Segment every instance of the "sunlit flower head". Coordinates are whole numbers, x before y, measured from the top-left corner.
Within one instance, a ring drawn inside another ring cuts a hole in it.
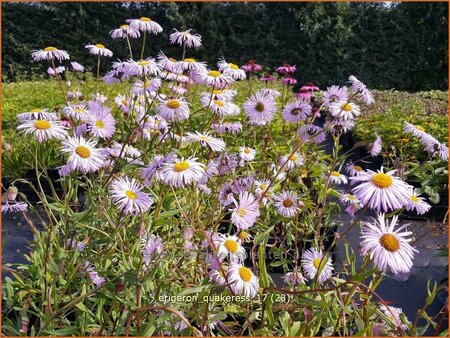
[[[100,149],[96,148],[97,143],[91,140],[87,140],[82,137],[69,137],[62,142],[62,147],[61,151],[68,154],[69,156],[67,164],[69,165],[72,171],[77,170],[81,171],[83,173],[93,172],[96,171],[102,167],[104,163],[104,156],[101,154]]]
[[[80,104],[72,105],[65,106],[62,110],[65,116],[70,117],[77,120],[86,120],[90,114],[88,107],[83,103]]]
[[[291,217],[295,216],[298,212],[299,203],[297,194],[292,192],[284,191],[280,192],[282,193],[274,194],[273,198],[275,207],[279,214],[285,217]]]
[[[370,208],[379,212],[382,211],[386,212],[395,210],[403,207],[409,204],[412,187],[403,181],[398,177],[394,176],[395,170],[384,173],[382,168],[377,172],[368,170],[357,176],[350,177],[351,182],[358,184],[352,188],[352,192],[362,203]]]
[[[92,111],[87,122],[89,132],[94,136],[100,138],[107,139],[112,137],[116,130],[115,123],[116,123],[114,118],[107,107],[106,109],[97,109]]]
[[[119,177],[112,182],[109,189],[109,195],[113,201],[118,207],[120,210],[126,214],[141,214],[147,211],[153,203],[153,201],[149,194],[143,191],[145,187],[133,178],[125,177]]]
[[[353,120],[355,117],[360,115],[360,108],[356,104],[346,101],[342,100],[340,101],[334,102],[330,104],[329,108],[330,114],[334,117],[344,120]]]
[[[236,225],[239,230],[246,230],[253,226],[260,214],[259,206],[258,202],[252,194],[247,192],[239,193],[239,202],[235,200],[234,201],[235,208],[231,209],[232,213],[231,218],[232,223]]]
[[[40,119],[54,121],[58,120],[58,115],[55,113],[49,112],[48,109],[44,109],[36,108],[38,109],[33,109],[30,111],[22,113],[16,115],[16,117],[21,123],[33,120],[38,120]]]
[[[42,119],[32,120],[26,121],[17,127],[17,131],[22,131],[26,134],[31,134],[37,141],[41,143],[46,141],[50,139],[64,139],[67,135],[67,129],[63,125],[61,121]]]
[[[384,214],[378,214],[377,219],[372,223],[366,222],[362,230],[362,255],[370,254],[370,258],[379,269],[385,271],[390,270],[393,274],[404,273],[408,273],[411,269],[413,265],[412,261],[414,254],[417,250],[412,247],[409,243],[412,239],[408,237],[413,233],[409,231],[402,231],[407,227],[404,225],[395,230],[399,216],[393,216],[390,225]]]
[[[344,168],[345,170],[349,176],[362,175],[360,174],[364,173],[364,169],[362,167],[351,162],[350,162],[346,164]]]
[[[303,165],[304,161],[303,157],[298,153],[294,153],[291,155],[285,155],[280,157],[278,161],[278,162],[280,166],[284,166],[285,169],[290,170],[291,170],[301,165]]]
[[[249,97],[246,101],[243,106],[244,111],[246,112],[249,119],[249,123],[253,125],[264,125],[271,121],[275,114],[277,109],[275,101],[273,97],[265,94],[258,92],[253,95]]]
[[[223,58],[218,60],[220,61],[217,64],[219,71],[223,72],[225,74],[232,77],[235,80],[243,80],[246,78],[246,74],[244,70],[239,68],[239,66],[233,63],[229,63]]]
[[[127,19],[126,21],[132,29],[134,29],[145,32],[144,31],[152,33],[156,35],[162,32],[163,30],[161,26],[156,22],[147,17],[142,17],[138,19]]]
[[[6,201],[6,202],[1,204],[1,209],[2,213],[6,214],[10,213],[21,212],[26,212],[28,209],[28,204],[24,202]]]
[[[86,261],[85,263],[84,261],[84,266],[89,275],[90,278],[92,283],[96,286],[98,287],[102,285],[106,282],[106,279],[104,277],[100,277],[100,276],[92,264],[88,261]]]
[[[346,176],[337,171],[332,171],[329,176],[329,182],[336,185],[347,184],[348,181]]]
[[[358,80],[355,76],[351,75],[348,79],[354,92],[358,93],[360,99],[364,104],[369,105],[373,103],[374,101],[373,95],[367,88],[365,84]]]
[[[343,101],[347,102],[348,98],[347,87],[342,87],[333,85],[333,86],[327,88],[327,89],[323,94],[323,103],[325,107],[330,107],[331,104],[336,102]]]
[[[159,64],[157,64],[153,58],[147,58],[136,61],[131,59],[126,62],[125,65],[128,74],[142,78],[144,76],[158,76],[161,71]]]
[[[311,105],[301,101],[296,101],[288,104],[286,106],[283,110],[282,115],[283,119],[288,122],[293,123],[297,123],[306,119],[310,116],[312,109]]]
[[[403,130],[405,133],[409,133],[417,137],[421,138],[428,135],[425,131],[424,128],[418,125],[414,125],[410,123],[406,122],[404,122],[403,126]]]
[[[447,161],[448,159],[449,151],[448,147],[444,144],[439,142],[437,139],[432,136],[428,134],[421,136],[421,143],[425,145],[425,151],[427,151],[430,155],[434,157],[439,156],[442,160]]]
[[[354,216],[357,211],[361,209],[362,209],[363,206],[360,200],[354,195],[347,193],[345,194],[340,194],[339,200],[341,204],[342,204],[347,207],[346,208],[345,210],[349,215]]]
[[[125,24],[123,25],[122,25],[118,28],[111,31],[110,34],[113,39],[124,39],[128,37],[135,38],[139,38],[140,36],[140,31],[129,26],[130,25]]]
[[[49,46],[44,49],[38,50],[33,50],[31,54],[33,60],[37,62],[45,60],[59,60],[57,61],[69,60],[69,55],[66,51],[57,49],[56,47]]]
[[[380,137],[378,135],[377,137],[373,143],[369,144],[369,152],[373,158],[378,155],[379,155],[382,149],[382,141]]]
[[[179,62],[182,70],[186,71],[190,71],[194,70],[198,72],[207,72],[206,62],[200,62],[193,58],[186,58]]]
[[[244,161],[252,161],[255,159],[256,151],[255,149],[245,146],[239,148],[239,157]]]
[[[257,295],[259,288],[259,278],[254,275],[252,271],[248,268],[242,265],[238,264],[232,264],[229,268],[227,272],[227,277],[230,287],[235,294],[239,294],[248,297],[253,298]]]
[[[148,93],[147,94],[147,100],[149,95],[151,99],[152,98],[155,97],[155,92],[161,87],[162,81],[158,78],[154,78],[150,80],[146,79],[145,81],[137,80],[133,85],[132,90],[132,94],[137,95],[144,95],[144,92]]]
[[[225,87],[226,85],[230,84],[234,81],[232,77],[221,72],[216,70],[204,70],[197,73],[196,74],[194,78],[197,82],[198,83],[211,87],[218,88],[220,89]]]
[[[301,262],[304,273],[308,279],[313,280],[316,278],[319,283],[322,283],[328,280],[332,275],[333,267],[331,258],[328,254],[324,255],[321,250],[318,250],[314,248],[311,248],[303,253]]]
[[[160,104],[156,106],[156,110],[160,115],[162,117],[167,121],[180,121],[188,119],[190,114],[190,110],[188,104],[184,99],[180,98],[181,99],[171,99],[164,101]]]
[[[430,210],[431,206],[431,205],[426,202],[424,198],[419,196],[417,193],[413,192],[409,197],[410,197],[409,203],[405,206],[405,209],[409,211],[415,211],[418,215],[422,215],[426,213]]]
[[[203,147],[209,147],[212,151],[216,151],[220,152],[224,150],[226,146],[225,142],[222,140],[211,136],[206,133],[200,133],[196,131],[195,133],[189,132],[186,133],[186,140],[190,142],[196,142],[200,143]]]
[[[162,51],[160,51],[157,56],[157,61],[161,68],[168,72],[177,74],[182,72],[183,68],[181,64],[175,59],[171,57],[167,57]],[[163,74],[162,77],[167,77],[168,74]]]
[[[259,72],[263,69],[261,65],[256,63],[255,61],[251,60],[249,60],[243,67],[242,65],[242,69],[250,73]]]
[[[179,187],[183,187],[197,182],[201,179],[205,172],[203,164],[196,161],[196,158],[182,159],[174,158],[169,163],[164,163],[160,175],[162,180],[168,185]]]
[[[89,44],[90,45],[86,45],[85,48],[88,49],[90,54],[94,55],[98,55],[107,57],[111,57],[113,56],[113,52],[105,47],[103,44],[97,44],[93,45]]]
[[[241,244],[238,237],[234,235],[223,235],[219,241],[218,246],[217,257],[222,260],[228,257],[230,260],[230,262],[242,263],[246,257],[246,252],[244,248]]]
[[[185,31],[178,31],[177,29],[173,29],[176,31],[170,35],[170,43],[175,44],[177,44],[181,46],[185,46],[189,48],[193,48],[198,47],[202,45],[201,38],[202,37],[198,34],[192,34],[190,33],[192,29],[189,29]]]
[[[51,76],[56,76],[57,74],[61,74],[66,70],[64,66],[59,66],[55,68],[51,67],[50,66],[47,70],[47,73]]]

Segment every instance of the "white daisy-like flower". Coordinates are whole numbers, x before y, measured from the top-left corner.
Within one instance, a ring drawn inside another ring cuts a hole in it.
[[[425,203],[425,199],[414,192],[409,196],[410,198],[409,202],[405,207],[406,210],[411,211],[415,210],[418,215],[422,215],[426,213],[430,210],[431,206],[431,205],[426,202]]]
[[[284,282],[293,286],[297,286],[303,284],[305,284],[306,279],[305,279],[300,271],[296,270],[289,272],[283,277]]]
[[[329,179],[330,183],[338,185],[343,184],[347,184],[348,181],[346,176],[342,174],[337,171],[332,171],[330,174]]]
[[[35,109],[30,110],[32,111],[17,114],[16,117],[21,123],[33,120],[37,120],[41,119],[45,120],[49,120],[53,121],[58,120],[58,115],[55,113],[50,112],[46,109],[37,108]]]
[[[128,74],[142,78],[144,76],[158,76],[161,71],[159,64],[156,63],[154,59],[149,57],[150,58],[142,59],[137,61],[130,59],[124,63]]]
[[[177,29],[173,29],[176,31],[170,35],[170,43],[174,44],[178,44],[181,46],[185,46],[191,48],[202,46],[201,37],[199,34],[192,34],[189,32],[193,29],[189,29],[185,31],[178,31]]]
[[[231,76],[234,80],[242,80],[246,79],[246,75],[245,71],[235,64],[226,62],[224,58],[220,59],[217,64],[219,71],[220,71],[224,74]]]
[[[33,50],[31,54],[33,60],[37,62],[45,60],[53,60],[57,59],[58,61],[69,60],[69,55],[66,51],[62,50],[59,50],[59,49],[55,47],[50,46],[43,49],[37,50]]]
[[[421,138],[428,135],[425,131],[424,128],[418,125],[414,125],[410,123],[406,122],[404,122],[403,126],[403,130],[405,133],[409,133],[417,137]]]
[[[229,235],[225,236],[222,236],[220,242],[219,240],[217,255],[218,259],[222,260],[229,256],[231,262],[237,262],[241,263],[245,260],[246,256],[246,252],[243,246],[241,245],[238,237],[234,235]]]
[[[194,70],[198,72],[202,72],[207,71],[206,62],[195,61],[197,60],[193,58],[186,58],[181,61],[179,61],[181,68],[184,71],[188,70],[189,71]]]
[[[238,264],[232,264],[229,268],[227,272],[227,278],[230,285],[231,290],[236,294],[244,295],[247,297],[253,298],[257,295],[259,288],[259,278],[254,275],[252,271],[248,268],[242,265]]]
[[[280,166],[284,166],[284,168],[288,170],[292,170],[301,165],[303,165],[304,161],[303,157],[298,153],[293,153],[295,154],[289,155],[281,156],[278,162]]]
[[[200,100],[200,101],[203,107],[207,107],[215,114],[217,114],[223,117],[226,116],[234,116],[239,114],[240,110],[238,106],[231,102],[212,98],[211,95],[207,97],[203,95]]]
[[[234,81],[231,76],[224,74],[219,71],[215,70],[206,70],[204,71],[198,72],[195,77],[195,80],[199,83],[204,84],[204,85],[220,89]]]
[[[344,168],[348,175],[352,176],[359,175],[364,172],[364,169],[362,167],[351,162],[350,162],[346,164]]]
[[[123,39],[128,37],[135,38],[139,38],[140,36],[140,31],[136,29],[131,28],[129,25],[126,24],[122,25],[117,29],[111,30],[110,34],[113,39],[118,39],[122,38]]]
[[[166,73],[162,73],[160,77],[170,80],[168,76],[172,73],[177,74],[182,72],[183,68],[181,64],[175,59],[170,57],[168,57],[161,51],[160,51],[157,56],[157,61],[160,66],[165,70],[167,71]]]
[[[410,322],[405,316],[406,325],[405,323],[404,325],[401,320],[400,316],[403,312],[402,308],[393,307],[391,306],[382,305],[381,304],[380,309],[388,318],[392,320],[392,321],[397,327],[401,327],[403,330],[407,330],[408,327],[406,324],[411,324],[410,323]]]
[[[352,183],[359,183],[352,188],[352,194],[356,195],[359,200],[365,205],[374,210],[388,212],[404,207],[410,202],[410,197],[412,193],[413,187],[409,185],[398,177],[392,175],[397,171],[394,170],[384,173],[383,168],[377,172],[370,170],[362,173],[358,176],[349,177]]]
[[[292,217],[296,215],[298,211],[298,206],[299,206],[297,194],[290,192],[284,191],[274,195],[273,198],[275,207],[278,213],[285,217]]]
[[[354,216],[357,211],[361,209],[362,209],[363,205],[359,199],[354,195],[350,194],[346,193],[348,194],[340,194],[339,200],[341,204],[342,204],[347,207],[346,208],[345,210],[349,215]]]
[[[111,57],[113,56],[113,52],[105,47],[103,44],[97,44],[93,45],[89,44],[90,45],[86,45],[85,48],[88,49],[90,54],[94,55],[98,55],[107,57]]]
[[[229,133],[233,135],[238,133],[242,131],[242,124],[239,122],[222,122],[224,123],[216,124],[212,124],[211,126],[216,132],[220,134],[224,134]]]
[[[96,148],[97,143],[91,140],[87,140],[82,137],[69,137],[62,142],[62,147],[61,152],[69,154],[68,164],[71,168],[71,170],[78,170],[84,173],[93,172],[99,169],[103,166],[104,162],[104,158],[99,149]]]
[[[247,99],[243,106],[244,111],[246,112],[249,119],[249,123],[253,125],[264,125],[271,121],[273,118],[277,109],[276,104],[272,96],[266,95],[259,91]]]
[[[82,104],[73,105],[69,105],[63,108],[62,110],[65,116],[78,120],[86,120],[90,114],[89,110],[86,106],[86,105],[82,103]]]
[[[239,148],[239,157],[244,161],[252,161],[255,159],[256,151],[255,149],[245,146]]]
[[[239,242],[243,243],[241,242],[247,243],[251,242],[252,237],[253,236],[246,231],[244,230],[240,230],[237,235]]]
[[[306,251],[303,254],[301,262],[303,270],[308,279],[313,280],[315,279],[317,274],[319,273],[317,280],[320,284],[331,278],[333,269],[331,257],[328,255],[323,255],[322,250],[318,250],[314,248],[311,248]]]
[[[212,283],[219,286],[223,286],[227,285],[227,282],[225,277],[226,275],[226,269],[223,273],[221,269],[212,269],[209,274],[209,277]]]
[[[149,194],[143,191],[145,187],[133,178],[124,177],[120,177],[112,182],[109,189],[109,195],[115,204],[126,214],[141,214],[147,211],[153,203],[153,201]]]
[[[359,106],[353,103],[343,100],[339,100],[341,101],[334,102],[330,104],[330,109],[329,107],[330,114],[334,117],[341,119],[345,121],[349,120],[353,120],[355,116],[359,116],[361,112]]]
[[[6,202],[1,204],[1,212],[7,214],[7,213],[24,212],[28,210],[28,204],[27,204],[23,202],[14,202],[8,201]]]
[[[373,95],[367,88],[365,84],[358,80],[355,76],[351,75],[350,75],[348,79],[351,84],[352,90],[360,95],[359,96],[359,97],[364,104],[369,105],[373,103],[374,101]]]
[[[130,19],[126,20],[130,27],[137,30],[152,33],[156,35],[162,32],[163,30],[161,26],[156,22],[147,17],[142,17],[138,19]]]
[[[232,213],[231,218],[232,223],[236,225],[239,230],[246,230],[254,225],[257,219],[260,215],[259,204],[257,200],[251,193],[247,192],[240,192],[239,195],[239,202],[233,200],[235,208],[231,209]]]
[[[148,93],[147,94],[147,100],[149,100],[148,96],[150,96],[150,98],[154,98],[156,93],[155,93],[161,86],[162,82],[159,78],[155,78],[150,80],[146,79],[146,81],[137,80],[133,85],[132,90],[132,94],[137,95],[144,95],[144,92]]]
[[[419,252],[408,243],[413,239],[407,238],[413,233],[409,231],[402,231],[408,225],[404,225],[395,230],[399,216],[393,216],[390,225],[383,214],[379,214],[373,224],[366,222],[362,230],[362,255],[370,254],[370,258],[379,269],[385,271],[389,268],[391,272],[395,274],[402,273],[408,273],[411,269],[413,265],[412,260],[414,256],[414,252]]]
[[[38,120],[33,120],[27,121],[17,127],[17,131],[24,131],[25,134],[31,134],[41,143],[50,139],[64,139],[67,135],[67,128],[64,127],[61,121],[48,120],[44,119],[40,119]]]
[[[156,112],[167,121],[179,121],[188,119],[190,114],[189,104],[182,98],[178,99],[171,99],[164,101],[160,104],[156,106]]]
[[[196,158],[182,159],[175,158],[168,163],[164,163],[160,173],[160,177],[166,184],[171,185],[177,187],[181,187],[195,183],[199,181],[205,173],[203,164],[196,162]]]
[[[221,152],[225,149],[226,145],[224,141],[220,139],[211,136],[206,133],[203,134],[196,131],[195,133],[189,132],[186,133],[186,140],[192,142],[198,142],[204,147],[209,146],[212,151],[216,151]]]

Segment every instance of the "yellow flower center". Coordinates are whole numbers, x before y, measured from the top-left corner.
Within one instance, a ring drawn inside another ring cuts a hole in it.
[[[245,267],[240,267],[239,269],[239,273],[240,277],[243,281],[248,282],[250,281],[252,277],[252,273],[251,270]]]
[[[200,137],[199,135],[199,140],[204,141],[209,141],[210,140],[207,136],[201,135]]]
[[[141,21],[148,22],[152,21],[150,18],[146,17],[141,17],[139,20]]]
[[[46,130],[51,128],[51,123],[49,121],[45,120],[39,120],[35,122],[35,128],[42,130]]]
[[[141,60],[136,63],[140,66],[146,66],[150,64],[150,62],[145,60]],[[148,82],[149,81],[144,82],[147,84]]]
[[[209,76],[216,78],[222,75],[221,74],[219,71],[213,70],[214,71],[209,71],[208,73],[208,77]]]
[[[104,128],[104,124],[103,121],[99,120],[96,120],[95,124],[97,128],[101,128],[100,129]]]
[[[188,162],[184,161],[182,161],[175,164],[174,169],[177,172],[182,172],[188,169],[189,169],[190,166]]]
[[[134,191],[130,190],[126,190],[125,193],[128,198],[132,200],[134,200],[137,198],[137,194]]]
[[[234,70],[240,69],[239,68],[236,64],[230,63],[229,64],[230,68]]]
[[[244,153],[249,154],[251,152],[249,148],[247,146],[244,150]]]
[[[260,187],[262,189],[266,189],[267,187],[267,185],[265,184],[261,184]]]
[[[223,101],[218,100],[214,100],[214,102],[217,106],[221,107],[225,106],[224,105]]]
[[[410,198],[414,203],[420,202],[419,201],[419,200],[415,195],[411,195]]]
[[[399,250],[400,246],[398,239],[392,234],[391,234],[387,233],[389,234],[384,234],[380,239],[380,244],[387,250],[391,252],[395,252]]]
[[[313,262],[314,267],[316,267],[316,269],[320,269],[319,268],[321,264],[321,260],[322,262],[321,258],[315,258]]]
[[[292,154],[289,158],[290,161],[296,161],[298,158],[298,156],[294,154]]]
[[[285,199],[283,202],[283,206],[288,208],[292,206],[293,204],[293,202],[289,199]]]
[[[242,231],[239,232],[238,237],[239,239],[244,240],[248,238],[248,234],[247,232],[242,230]]]
[[[419,125],[415,125],[416,128],[421,131],[425,131],[425,129]]]
[[[255,106],[255,110],[259,112],[263,112],[265,108],[264,104],[262,102],[258,102]]]
[[[83,158],[89,158],[91,156],[91,152],[90,152],[89,148],[88,148],[84,146],[77,146],[75,150],[76,154]]]
[[[197,61],[193,58],[186,58],[185,57],[184,62],[193,63]]]
[[[386,188],[390,187],[393,183],[393,182],[392,178],[388,175],[384,173],[378,173],[373,176],[372,181],[376,186],[383,189]]]
[[[227,239],[224,243],[225,248],[229,251],[233,253],[236,253],[238,250],[238,246],[237,242],[231,239]]]
[[[51,46],[47,47],[43,50],[47,52],[52,51],[56,51],[57,49],[57,48]]]
[[[356,198],[354,195],[350,194],[347,195],[348,199],[353,200],[357,199]]]
[[[354,170],[358,171],[362,171],[363,170],[361,166],[359,166],[355,165],[354,168]]]
[[[122,26],[121,24],[120,29],[123,29],[124,30],[129,28],[129,25],[125,24],[123,25]]]
[[[95,46],[98,48],[103,49],[106,47],[102,44],[96,44]]]
[[[37,109],[32,109],[31,112],[35,113],[43,111],[41,109],[35,108]]]
[[[348,103],[341,105],[341,109],[348,112],[352,110],[352,105]]]
[[[121,100],[122,105],[127,105],[128,104],[127,100],[123,99],[124,100]]]
[[[169,100],[166,104],[167,107],[171,109],[176,109],[180,107],[181,105],[179,101],[177,100]]]
[[[246,209],[244,208],[239,208],[237,211],[237,215],[240,217],[244,217],[246,214]]]
[[[214,94],[217,95],[218,95],[222,94],[222,90],[214,90]]]

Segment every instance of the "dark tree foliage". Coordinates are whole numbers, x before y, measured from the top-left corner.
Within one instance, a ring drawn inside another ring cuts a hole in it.
[[[114,51],[114,59],[127,59],[126,42],[111,39],[108,32],[124,23],[127,18],[150,17],[161,24],[165,30],[160,36],[151,38],[146,54],[154,56],[161,48],[167,55],[181,58],[180,47],[168,45],[168,37],[173,27],[181,30],[192,28],[203,36],[204,46],[189,52],[190,56],[206,61],[212,66],[222,55],[231,62],[242,64],[252,59],[264,65],[269,72],[282,63],[296,64],[298,70],[296,75],[300,83],[311,81],[323,87],[336,83],[344,83],[349,74],[354,74],[373,88],[413,90],[448,88],[448,2],[425,2],[385,4],[377,2],[327,2],[257,3],[195,2],[142,2],[124,3],[118,2],[22,3],[2,3],[2,67],[3,81],[14,81],[19,74],[21,79],[46,70],[45,66],[32,62],[29,51],[49,46],[55,46],[68,51],[73,59],[91,68],[95,65],[95,60],[87,54],[84,45],[91,43],[102,43]],[[135,50],[140,50],[140,40],[132,42]]]

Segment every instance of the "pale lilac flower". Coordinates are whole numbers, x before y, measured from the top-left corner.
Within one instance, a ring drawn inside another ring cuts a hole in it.
[[[212,124],[211,127],[218,133],[222,134],[229,133],[233,135],[238,133],[242,131],[242,124],[239,122],[222,122],[224,123],[216,124]]]
[[[134,76],[140,77],[141,78],[145,76],[157,76],[160,74],[161,70],[160,66],[156,62],[154,59],[149,57],[150,58],[142,59],[137,61],[130,59],[123,64],[126,70],[127,74]]]
[[[285,121],[292,123],[297,123],[306,119],[310,116],[312,109],[312,107],[308,104],[304,102],[300,101],[297,101],[287,104],[282,113],[282,116]]]
[[[147,17],[142,17],[138,19],[127,19],[126,21],[132,29],[139,30],[139,31],[148,32],[152,33],[156,35],[162,32],[163,30],[161,26],[156,22]]]
[[[274,204],[278,213],[283,216],[289,218],[295,216],[298,212],[299,203],[297,194],[290,192],[286,191],[282,191],[281,193],[276,194],[273,196]]]
[[[303,253],[301,262],[304,273],[308,279],[313,280],[317,278],[318,283],[322,283],[326,281],[331,278],[333,269],[331,257],[328,254],[324,255],[320,249],[311,248]]]
[[[193,183],[197,183],[201,179],[205,172],[202,164],[196,161],[196,158],[182,159],[174,158],[169,162],[163,164],[163,168],[161,170],[161,179],[168,185],[174,186],[179,188]]]
[[[240,67],[233,63],[229,63],[223,58],[219,59],[218,66],[219,71],[223,72],[225,74],[230,76],[235,80],[242,80],[246,79],[246,74],[244,70],[239,68]]]
[[[58,61],[69,60],[69,55],[66,51],[57,49],[57,48],[50,46],[44,49],[38,50],[33,50],[31,54],[33,60],[37,62],[45,60],[53,60],[57,59]]]
[[[233,293],[243,295],[247,297],[253,298],[257,295],[259,288],[259,278],[255,276],[251,270],[239,264],[232,264],[229,268],[227,272],[227,278]]]
[[[408,326],[401,321],[400,315],[403,313],[402,308],[398,308],[390,306],[380,305],[380,309],[387,317],[391,319],[398,328],[402,328],[404,331],[408,329]],[[407,324],[410,324],[410,322],[405,316],[405,320]]]
[[[303,165],[304,161],[303,157],[298,153],[294,153],[290,155],[284,155],[279,158],[278,162],[280,166],[284,166],[284,168],[288,170],[292,170],[297,167],[301,165]]]
[[[119,177],[112,182],[109,191],[109,196],[122,212],[129,214],[139,215],[147,211],[153,203],[153,200],[150,195],[143,191],[145,187],[133,178],[123,177]]]
[[[186,135],[186,140],[189,142],[198,142],[204,147],[208,146],[212,151],[222,152],[225,149],[226,145],[224,141],[220,139],[211,136],[206,133],[200,133],[196,131],[195,133],[187,132]]]
[[[89,44],[84,47],[87,49],[88,49],[90,54],[94,55],[98,55],[108,57],[112,57],[113,55],[112,51],[108,49],[102,44],[98,44],[94,45]]]
[[[66,70],[64,66],[59,66],[55,68],[51,67],[50,66],[47,70],[47,73],[51,76],[56,76],[57,74],[61,74]]]
[[[234,81],[232,77],[221,72],[216,70],[202,70],[204,71],[197,72],[194,77],[194,78],[198,84],[199,83],[207,86],[221,89],[222,88],[227,85],[232,83]]]
[[[189,32],[193,29],[189,29],[185,31],[178,31],[177,29],[173,29],[176,31],[170,35],[170,43],[174,44],[178,44],[181,46],[185,46],[189,48],[191,48],[200,47],[202,44],[201,40],[201,36],[198,34],[192,34]]]
[[[323,142],[326,138],[326,134],[321,127],[313,125],[309,125],[305,124],[307,125],[303,125],[298,129],[298,133],[301,139],[304,141],[312,140],[314,143],[318,144]]]
[[[128,37],[135,38],[139,38],[140,36],[140,31],[129,26],[130,25],[125,24],[123,25],[122,25],[118,28],[111,31],[110,34],[113,39],[125,39]]]
[[[264,125],[271,121],[273,118],[277,109],[276,104],[274,100],[271,96],[264,95],[260,92],[258,92],[248,98],[244,104],[243,107],[249,119],[249,123],[253,125]]]
[[[347,173],[351,176],[360,175],[364,172],[363,168],[361,166],[353,164],[350,160],[349,164],[348,162],[344,168]]]
[[[348,79],[351,84],[351,86],[353,91],[358,93],[360,99],[364,104],[369,105],[373,103],[374,102],[373,95],[367,88],[365,84],[358,80],[355,76],[351,75]]]
[[[85,247],[85,245],[83,242],[79,242],[73,238],[74,239],[67,239],[67,241],[66,242],[68,247],[72,249],[80,252],[84,251]]]
[[[163,254],[164,248],[164,244],[162,238],[153,234],[147,234],[141,238],[141,252],[143,259],[144,265],[148,267],[156,259]]]
[[[424,130],[424,128],[418,125],[414,125],[407,122],[404,122],[403,126],[403,130],[405,133],[409,133],[412,134],[412,135],[420,138],[428,136],[428,135]]]
[[[105,278],[99,276],[98,271],[97,273],[91,263],[87,261],[84,263],[84,266],[89,275],[90,278],[93,284],[97,287],[98,287],[104,284],[106,280],[105,279]]]
[[[297,270],[293,270],[295,271],[289,272],[283,277],[284,282],[293,286],[297,286],[303,284],[305,284],[305,280],[306,281],[301,272]]]
[[[370,258],[379,269],[383,271],[390,270],[393,274],[404,273],[408,273],[411,269],[413,265],[412,260],[414,256],[414,252],[419,252],[408,243],[413,239],[407,238],[413,233],[409,231],[401,231],[407,227],[404,225],[395,230],[399,216],[393,216],[390,225],[385,218],[385,215],[380,213],[373,224],[366,222],[362,232],[362,255],[370,254]]]
[[[222,261],[223,259],[228,258],[230,259],[230,262],[242,263],[246,257],[246,252],[244,248],[240,243],[238,237],[234,235],[222,235],[220,240],[218,244],[217,255],[218,259]]]
[[[160,104],[156,106],[156,112],[160,114],[166,121],[180,121],[185,120],[189,118],[190,112],[188,102],[181,98],[179,99],[171,99],[164,101]]]
[[[100,138],[107,139],[112,137],[116,130],[115,124],[115,120],[111,113],[109,109],[104,107],[98,108],[100,109],[91,110],[91,115],[90,115],[87,123],[89,132],[94,136]]]
[[[244,192],[239,194],[239,203],[235,199],[234,202],[235,208],[231,209],[232,213],[231,218],[232,223],[236,225],[239,230],[246,230],[253,226],[260,214],[258,202],[252,194],[248,192]]]
[[[347,102],[348,98],[347,87],[341,87],[333,85],[333,86],[327,88],[327,89],[323,94],[323,103],[325,107],[330,107],[331,104],[336,102],[343,101]]]
[[[356,117],[354,116],[359,116],[361,112],[359,106],[358,106],[353,103],[346,101],[341,100],[341,101],[334,102],[330,104],[329,108],[331,116],[344,120],[352,120]]]
[[[352,192],[362,203],[370,208],[379,212],[382,211],[386,212],[395,210],[403,207],[409,204],[412,187],[400,179],[401,178],[392,175],[397,171],[394,170],[384,173],[383,168],[377,172],[370,170],[360,173],[362,175],[350,177],[351,183],[359,183],[352,188]]]
[[[329,179],[330,183],[336,185],[347,184],[348,181],[346,176],[337,171],[332,171],[330,174]]]
[[[22,124],[17,127],[17,131],[24,131],[25,134],[32,134],[36,138],[38,142],[42,143],[50,139],[64,139],[67,135],[67,129],[63,126],[61,121],[57,121],[42,119],[38,120],[32,120],[26,121]]]
[[[369,152],[373,158],[378,155],[379,155],[382,149],[382,141],[380,137],[378,135],[377,137],[373,143],[369,144]]]
[[[252,161],[255,159],[256,151],[255,149],[245,146],[239,148],[239,155],[242,160],[246,162],[248,161]]]
[[[214,269],[212,269],[209,273],[209,277],[212,283],[219,286],[223,286],[227,285],[226,278],[225,279],[226,273],[226,269],[224,274],[220,268],[218,270]]]
[[[218,194],[218,198],[222,206],[227,206],[233,203],[234,201],[234,195],[231,184],[227,183],[224,183],[220,188]]]
[[[6,213],[24,212],[28,210],[28,206],[26,203],[22,202],[15,202],[11,203],[10,201],[1,204],[2,213],[8,214]]]
[[[33,109],[32,111],[17,114],[16,117],[20,123],[22,123],[34,120],[47,120],[54,121],[58,120],[58,116],[56,113],[48,112],[48,109]]]
[[[409,202],[405,207],[406,210],[411,211],[415,210],[418,215],[422,215],[426,213],[430,210],[431,206],[430,204],[426,203],[424,198],[413,192],[410,196],[410,198]]]

